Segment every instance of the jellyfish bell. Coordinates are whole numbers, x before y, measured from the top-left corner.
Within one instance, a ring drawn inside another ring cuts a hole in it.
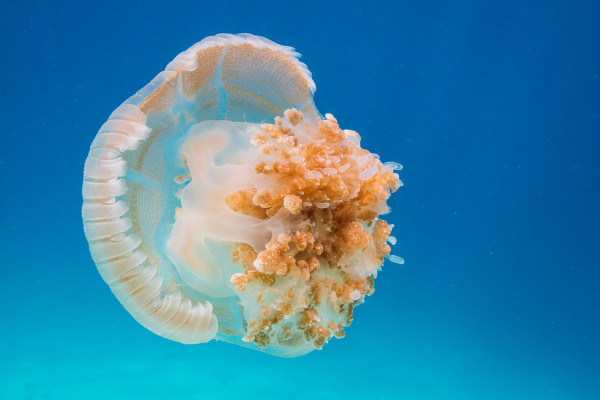
[[[138,322],[160,336],[183,343],[200,343],[218,339],[289,358],[321,348],[331,337],[344,337],[344,328],[352,322],[353,309],[373,293],[374,279],[395,240],[389,236],[392,228],[379,216],[388,212],[387,199],[400,186],[395,163],[382,164],[377,156],[360,147],[360,136],[354,131],[341,129],[333,115],[320,116],[313,103],[314,84],[311,75],[294,50],[257,36],[223,34],[207,38],[177,56],[155,79],[111,114],[94,139],[85,165],[83,188],[83,213],[84,229],[96,267],[114,294]]]

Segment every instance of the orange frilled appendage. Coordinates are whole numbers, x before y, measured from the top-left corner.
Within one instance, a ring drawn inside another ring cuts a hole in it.
[[[234,211],[264,219],[272,217],[283,209],[293,215],[301,215],[307,223],[300,228],[272,239],[264,249],[255,249],[244,243],[237,243],[233,252],[233,261],[243,266],[243,273],[236,274],[230,279],[240,293],[252,289],[261,308],[260,318],[248,322],[246,341],[252,341],[263,347],[289,339],[292,331],[302,331],[305,339],[319,349],[333,336],[344,337],[343,327],[352,323],[353,308],[374,292],[374,275],[390,251],[387,240],[392,228],[379,215],[388,211],[386,200],[401,184],[393,170],[385,167],[378,158],[358,146],[358,135],[352,131],[342,131],[334,117],[327,113],[327,119],[316,123],[304,122],[302,112],[292,109],[286,111],[284,119],[277,117],[274,124],[263,124],[252,139],[252,144],[270,161],[261,161],[255,167],[257,173],[267,175],[278,183],[278,191],[259,191],[254,188],[246,188],[231,194],[227,199],[228,206]],[[303,289],[272,290],[290,279],[303,280]],[[325,301],[331,315],[320,315],[318,311]],[[260,288],[271,288],[267,297]],[[282,323],[278,330],[272,328]]]

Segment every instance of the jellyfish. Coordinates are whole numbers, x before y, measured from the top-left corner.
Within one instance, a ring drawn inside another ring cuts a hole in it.
[[[102,278],[127,311],[144,327],[165,338],[187,344],[203,343],[216,339],[285,357],[296,357],[321,348],[333,337],[341,338],[352,321],[354,308],[374,292],[374,280],[385,259],[391,259],[392,226],[379,217],[389,212],[388,197],[402,185],[397,172],[399,163],[382,163],[377,155],[362,148],[359,133],[342,129],[331,114],[320,115],[312,101],[316,87],[307,68],[293,49],[251,34],[222,34],[204,39],[179,55],[158,76],[114,111],[95,137],[84,167],[82,218],[91,254]]]

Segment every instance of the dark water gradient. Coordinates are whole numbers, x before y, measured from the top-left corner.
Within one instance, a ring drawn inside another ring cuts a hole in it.
[[[199,399],[277,398],[424,399],[600,399],[599,157],[600,139],[600,3],[593,1],[522,1],[282,2],[116,2],[2,1],[0,17],[0,111],[0,265],[3,271],[0,281],[0,399],[194,398]],[[402,162],[405,186],[392,201],[397,253],[407,259],[405,266],[385,265],[376,284],[376,294],[360,307],[345,339],[332,342],[324,350],[295,360],[282,360],[220,343],[186,347],[158,338],[137,325],[118,304],[94,269],[82,231],[80,217],[82,168],[91,140],[111,111],[159,72],[175,55],[203,37],[222,32],[250,32],[299,49],[317,83],[316,103],[321,111],[334,113],[343,127],[360,131],[365,145],[384,159]]]

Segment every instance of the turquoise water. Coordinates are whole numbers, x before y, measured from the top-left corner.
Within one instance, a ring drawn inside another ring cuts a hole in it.
[[[600,130],[600,5],[593,1],[508,2],[504,1],[283,3],[117,2],[35,2],[2,4],[0,158],[0,263],[1,267],[0,399],[278,399],[600,399],[600,271],[597,250],[600,237],[599,170]],[[376,293],[357,309],[345,339],[331,341],[324,349],[296,359],[283,359],[219,342],[193,346],[177,344],[154,335],[136,323],[113,296],[96,271],[83,234],[80,211],[83,164],[98,128],[118,105],[152,79],[178,53],[204,37],[222,32],[250,32],[298,49],[318,85],[314,101],[322,113],[332,112],[343,127],[361,132],[365,148],[406,166],[400,175],[405,184],[391,201],[396,253],[407,261],[404,265],[386,263],[375,284]]]

